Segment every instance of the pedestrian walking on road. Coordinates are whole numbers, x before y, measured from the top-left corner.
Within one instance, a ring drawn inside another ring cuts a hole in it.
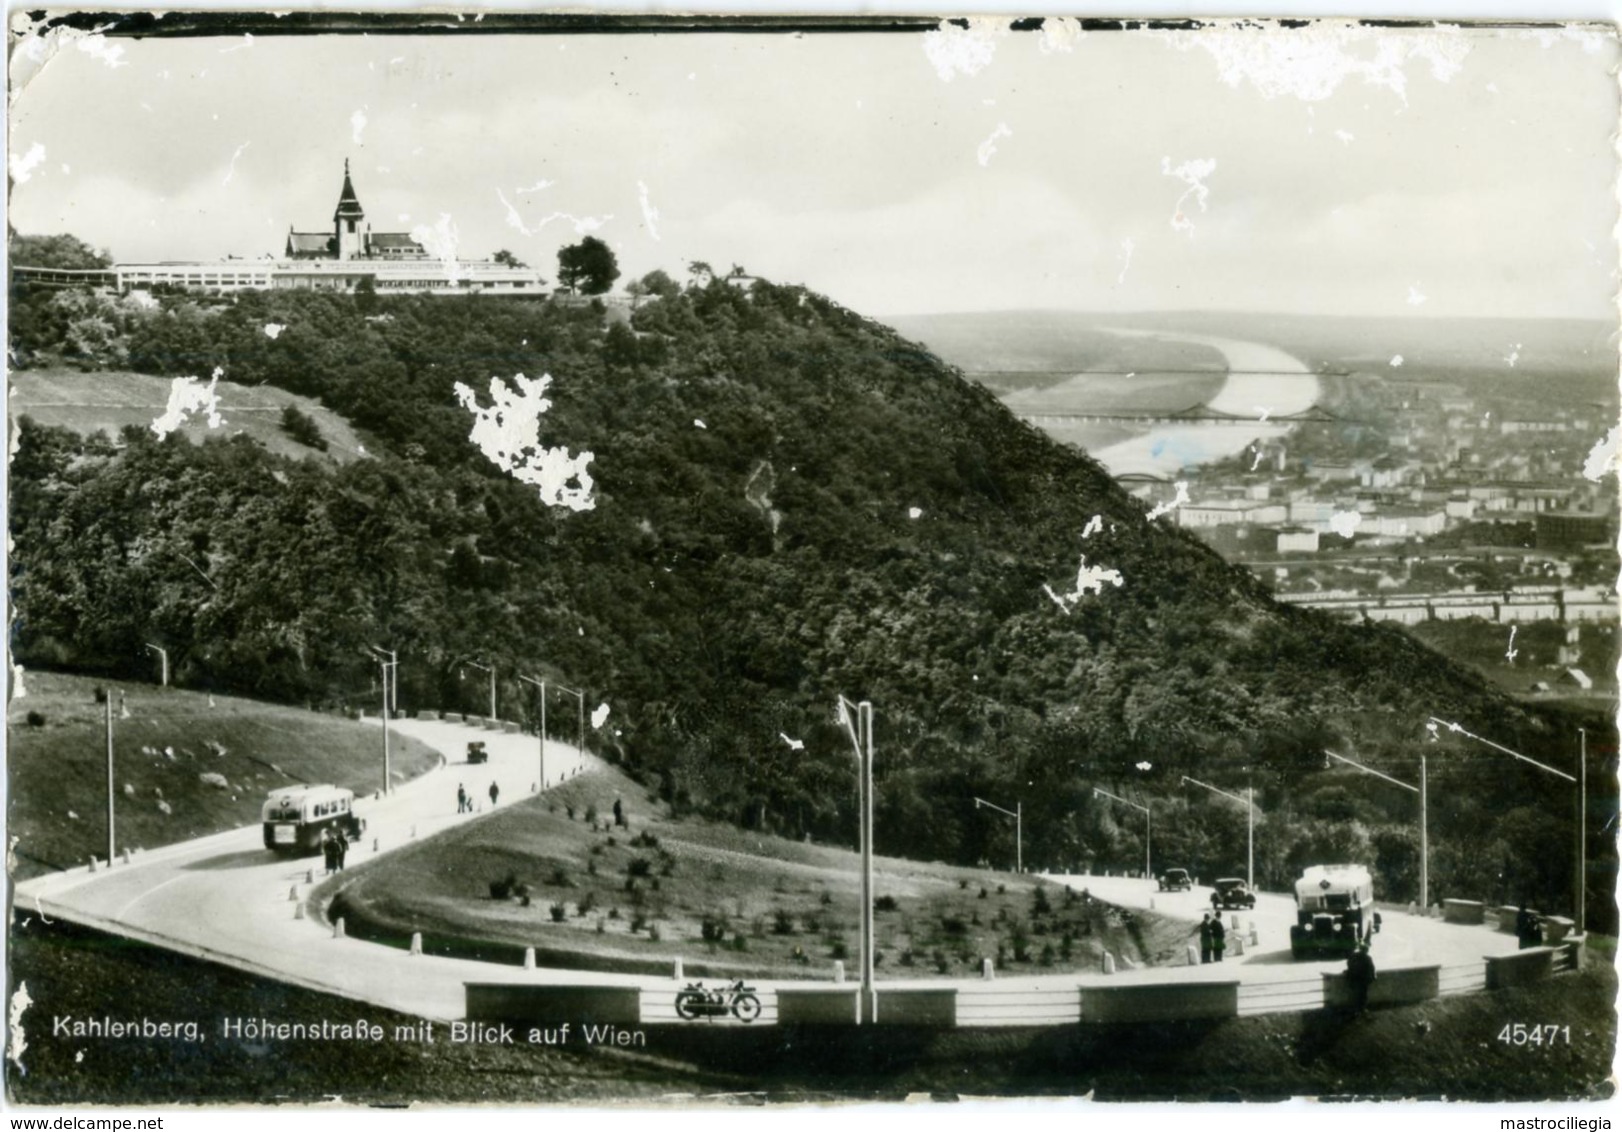
[[[336,868],[337,852],[331,829],[327,829],[322,831],[321,840],[321,850],[324,862],[326,876],[334,873]]]
[[[492,781],[489,790],[489,795],[493,809],[496,806],[499,794],[499,788],[496,782]]]
[[[343,871],[346,866],[346,859],[349,842],[347,837],[341,828],[336,831],[334,839],[336,866],[336,871]]]
[[[458,814],[467,812],[470,808],[468,795],[463,784],[459,784],[458,789]]]
[[[1542,941],[1538,916],[1527,909],[1524,902],[1520,904],[1516,919],[1516,931],[1519,948],[1523,949],[1539,946]]]
[[[1222,923],[1220,915],[1212,916],[1211,927],[1211,941],[1212,961],[1218,963],[1222,961],[1225,948],[1225,939],[1226,931]]]
[[[1201,964],[1207,964],[1211,962],[1212,954],[1212,915],[1208,912],[1203,915],[1202,921],[1197,930],[1199,935],[1200,944]]]

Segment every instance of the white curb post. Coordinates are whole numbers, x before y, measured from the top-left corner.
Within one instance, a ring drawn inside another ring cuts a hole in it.
[[[1199,965],[1199,957],[1197,949],[1193,943],[1189,943],[1186,947],[1186,953],[1189,966],[1195,966]]]
[[[416,932],[411,936],[409,954],[413,956],[420,956],[422,953],[422,937],[420,932]]]
[[[523,966],[525,970],[534,970],[536,965],[535,950],[532,946],[525,950]]]
[[[302,920],[306,918],[304,902],[300,902],[295,905],[295,909],[294,920]]]
[[[292,885],[289,890],[287,899],[291,902],[299,900],[297,885]]]
[[[983,957],[981,963],[981,973],[983,981],[993,981],[995,977],[995,972],[993,960],[989,957]]]
[[[1108,975],[1116,973],[1116,966],[1114,957],[1110,952],[1105,952],[1103,956],[1103,973]]]
[[[98,871],[97,860],[93,854],[90,858],[89,871],[90,873],[94,873]]]
[[[682,959],[676,958],[673,964],[673,977],[677,982],[684,980],[684,969]]]
[[[314,883],[314,874],[313,869],[307,870],[305,881],[306,884]]]
[[[837,960],[833,962],[834,976],[834,983],[845,983],[845,970],[843,962]]]
[[[338,939],[346,936],[345,919],[341,917],[336,919],[333,925],[333,938]]]

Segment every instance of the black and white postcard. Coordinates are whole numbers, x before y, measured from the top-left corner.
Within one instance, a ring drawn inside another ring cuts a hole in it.
[[[9,26],[6,1106],[41,1114],[282,1104],[516,1110],[969,1101],[1126,1120],[1120,1101],[1255,1102],[1159,1114],[1238,1127],[1316,1123],[1297,1098],[1348,1100],[1333,1119],[1468,1113],[1482,1128],[1608,1129],[1617,1025],[1618,36],[1611,24],[1017,18],[11,13]]]

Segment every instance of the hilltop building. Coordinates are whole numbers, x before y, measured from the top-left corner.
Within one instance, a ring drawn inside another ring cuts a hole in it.
[[[380,293],[476,294],[498,296],[543,296],[548,293],[538,272],[488,260],[475,261],[437,258],[408,233],[372,233],[353,185],[347,161],[330,232],[299,232],[289,228],[282,257],[253,260],[233,259],[211,262],[178,262],[120,263],[104,269],[75,270],[13,265],[13,280],[48,287],[87,287],[129,292],[166,288],[205,294],[222,294],[287,288],[351,292],[366,286]]]

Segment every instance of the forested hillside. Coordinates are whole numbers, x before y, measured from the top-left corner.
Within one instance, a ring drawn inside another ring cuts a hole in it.
[[[1089,457],[1051,442],[915,344],[802,288],[715,281],[644,301],[628,327],[596,306],[479,299],[261,294],[213,302],[166,296],[158,309],[71,293],[15,295],[11,347],[18,360],[267,383],[319,399],[366,434],[369,457],[346,465],[274,456],[246,438],[198,444],[141,430],[88,438],[23,423],[11,471],[13,650],[23,664],[126,674],[145,670],[144,642],[165,643],[178,683],[318,706],[375,703],[370,644],[399,650],[401,707],[482,710],[488,678],[465,662],[494,663],[503,717],[535,718],[534,690],[517,673],[561,679],[612,711],[592,741],[676,805],[792,835],[853,841],[855,784],[849,742],[833,720],[836,693],[875,702],[879,847],[883,852],[963,862],[1011,858],[1012,824],[972,804],[975,795],[1023,808],[1027,864],[1141,868],[1141,815],[1092,798],[1095,784],[1156,805],[1156,865],[1243,872],[1244,810],[1178,784],[1183,773],[1258,797],[1257,880],[1281,886],[1301,864],[1333,858],[1378,862],[1388,894],[1411,896],[1418,852],[1411,801],[1389,787],[1322,774],[1326,745],[1410,777],[1427,716],[1437,714],[1565,767],[1574,763],[1575,731],[1526,714],[1393,628],[1353,627],[1272,603],[1253,580],[1123,493]],[[1454,891],[1514,899],[1511,887],[1570,892],[1571,793],[1516,762],[1453,741],[1432,747],[1432,898]],[[542,443],[594,453],[595,507],[578,512],[548,508],[475,448],[453,386],[551,374]],[[1082,565],[1120,576],[1078,586]]]

